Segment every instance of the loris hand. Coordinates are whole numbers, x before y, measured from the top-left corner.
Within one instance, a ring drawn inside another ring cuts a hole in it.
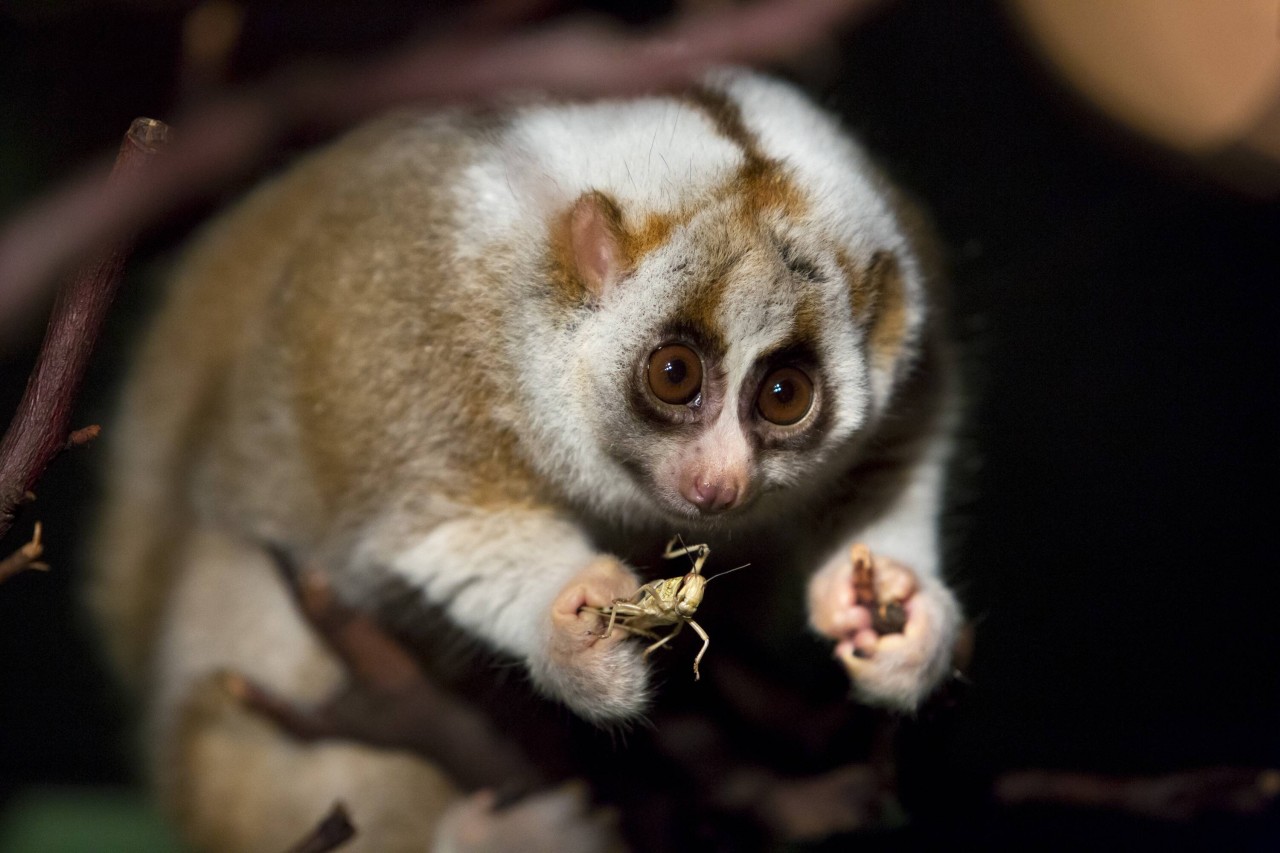
[[[865,548],[856,545],[852,555],[841,554],[813,577],[809,587],[810,623],[817,632],[836,641],[835,657],[843,663],[850,676],[857,696],[865,702],[912,711],[948,673],[959,621],[959,609],[950,591],[935,578],[918,576],[906,566],[889,559],[872,555]],[[858,602],[853,579],[856,560],[870,560],[876,597],[881,603],[899,603],[907,618],[900,634],[875,630],[872,608]]]
[[[616,631],[608,638],[602,637],[605,625],[603,618],[583,608],[606,608],[616,599],[630,597],[641,584],[637,577],[613,557],[602,556],[590,564],[564,587],[552,604],[551,625],[547,662],[536,675],[555,690],[556,695],[582,717],[597,722],[625,720],[642,712],[649,699],[648,672],[642,656],[644,649],[635,643],[625,642],[626,632]]]

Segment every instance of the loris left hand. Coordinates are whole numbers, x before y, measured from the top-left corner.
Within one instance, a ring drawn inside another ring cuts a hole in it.
[[[951,651],[958,631],[959,609],[950,591],[936,578],[920,576],[902,564],[883,557],[871,556],[876,594],[881,602],[900,602],[907,618],[901,633],[880,633],[873,627],[873,611],[857,601],[854,586],[854,560],[845,550],[814,576],[809,585],[809,610],[811,626],[819,633],[835,641],[835,657],[845,666],[858,697],[865,702],[913,711],[950,671]]]
[[[627,632],[617,630],[609,637],[604,636],[605,620],[598,615],[600,609],[610,606],[616,599],[629,597],[640,584],[638,578],[615,558],[603,554],[576,575],[561,591],[552,604],[547,650],[535,663],[535,675],[552,688],[553,694],[586,719],[605,724],[626,720],[643,712],[649,700],[649,674],[641,645],[626,641]]]

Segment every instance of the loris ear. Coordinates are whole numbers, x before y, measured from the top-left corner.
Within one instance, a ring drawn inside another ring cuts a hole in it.
[[[597,190],[583,194],[576,202],[569,216],[569,240],[572,262],[578,278],[592,298],[598,298],[622,276],[626,263],[623,248],[623,234],[620,210],[612,200]]]

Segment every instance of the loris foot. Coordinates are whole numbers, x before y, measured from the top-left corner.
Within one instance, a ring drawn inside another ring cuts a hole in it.
[[[635,575],[614,558],[604,555],[591,563],[564,587],[552,604],[550,637],[546,663],[535,671],[535,676],[583,718],[601,723],[616,722],[636,716],[644,710],[649,700],[649,677],[641,645],[625,641],[628,633],[616,630],[610,637],[603,637],[605,622],[595,611],[609,606],[617,599],[631,596],[641,584]]]
[[[917,576],[909,567],[884,557],[874,556],[863,546],[855,546],[850,556],[841,555],[821,570],[809,585],[809,614],[813,629],[836,642],[835,657],[842,662],[851,678],[857,697],[867,702],[911,711],[947,676],[959,622],[959,609],[950,591],[935,578]],[[855,565],[860,562],[869,569],[876,599],[889,612],[878,614],[866,603],[859,603],[855,582]],[[900,606],[907,619],[899,632],[895,632],[876,615],[892,617],[895,606]]]

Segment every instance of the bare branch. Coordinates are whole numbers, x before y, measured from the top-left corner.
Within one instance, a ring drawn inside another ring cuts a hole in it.
[[[0,537],[11,527],[17,505],[21,504],[53,458],[69,444],[82,444],[97,434],[95,427],[70,433],[69,424],[73,406],[108,309],[118,289],[132,240],[123,236],[98,257],[85,264],[58,293],[38,358],[13,420],[0,445]],[[125,136],[103,196],[131,184],[149,171],[148,165],[167,135],[166,126],[152,119],[136,119]]]

